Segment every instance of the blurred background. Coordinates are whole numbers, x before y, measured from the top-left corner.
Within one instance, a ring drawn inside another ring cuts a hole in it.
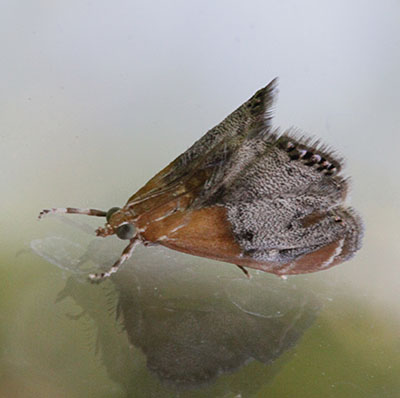
[[[399,133],[400,129],[400,2],[391,0],[377,2],[349,1],[151,1],[4,1],[0,4],[0,179],[1,183],[0,262],[0,397],[294,397],[400,397],[400,231]],[[156,248],[141,248],[114,279],[93,287],[83,277],[92,267],[105,266],[118,257],[124,242],[94,239],[93,231],[104,219],[50,217],[38,223],[37,216],[42,208],[72,206],[105,209],[122,205],[145,182],[275,76],[280,79],[274,124],[284,129],[294,125],[330,145],[348,160],[346,172],[352,179],[351,204],[362,214],[366,227],[363,249],[349,262],[322,273],[282,279],[252,271],[253,279],[245,280],[237,267]]]

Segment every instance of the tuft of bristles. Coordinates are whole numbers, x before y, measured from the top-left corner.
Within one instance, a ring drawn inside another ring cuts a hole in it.
[[[336,175],[342,170],[344,163],[343,158],[338,155],[333,149],[326,145],[321,143],[319,139],[307,136],[297,129],[292,128],[280,134],[279,130],[269,131],[265,138],[270,142],[276,145],[281,149],[287,152],[290,160],[297,161],[301,161],[302,163],[315,169],[326,175]]]

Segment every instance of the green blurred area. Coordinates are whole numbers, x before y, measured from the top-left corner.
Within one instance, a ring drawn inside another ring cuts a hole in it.
[[[0,331],[1,360],[0,365],[0,396],[21,398],[36,397],[124,397],[130,390],[130,396],[187,397],[220,396],[221,392],[228,390],[244,396],[265,397],[394,397],[400,389],[400,343],[399,338],[400,324],[389,309],[372,307],[358,298],[342,292],[325,303],[314,324],[307,330],[297,346],[287,352],[270,366],[253,361],[231,374],[223,375],[211,384],[183,392],[163,383],[146,367],[146,357],[142,351],[130,345],[120,323],[116,318],[115,305],[118,296],[109,282],[101,285],[84,285],[83,294],[93,307],[84,309],[69,297],[55,303],[66,282],[63,272],[28,251],[15,257],[1,259],[3,264],[13,264],[13,268],[2,267],[1,280],[6,282],[0,294],[0,312],[2,316]],[[122,353],[129,355],[130,366],[122,369],[113,375],[104,363],[104,358],[118,356]]]

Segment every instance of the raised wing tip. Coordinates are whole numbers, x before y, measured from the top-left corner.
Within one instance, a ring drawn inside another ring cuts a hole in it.
[[[264,89],[271,97],[275,97],[278,91],[279,81],[279,77],[276,77],[268,83],[264,88]]]
[[[262,88],[255,93],[244,105],[249,111],[252,119],[257,123],[261,121],[264,126],[270,127],[270,123],[272,118],[272,112],[276,97],[278,84],[278,78],[274,78],[268,85]]]

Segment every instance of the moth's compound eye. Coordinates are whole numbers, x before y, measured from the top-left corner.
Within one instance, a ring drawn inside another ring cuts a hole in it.
[[[111,217],[116,211],[120,210],[120,208],[118,207],[113,207],[107,211],[106,218],[107,222],[109,222]]]
[[[116,235],[121,239],[124,240],[131,239],[134,235],[135,229],[133,225],[131,224],[124,224],[120,226],[119,226],[116,231]]]

